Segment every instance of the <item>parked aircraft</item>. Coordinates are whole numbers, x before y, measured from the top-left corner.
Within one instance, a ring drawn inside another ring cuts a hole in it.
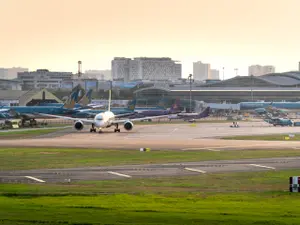
[[[279,118],[274,118],[270,119],[267,119],[263,120],[275,126],[293,126],[294,122],[293,121],[289,119]]]
[[[134,113],[136,102],[136,100],[132,100],[134,101],[129,101],[129,103],[127,107],[125,108],[111,108],[111,113],[112,111],[115,115],[119,115],[119,117],[129,116],[134,114],[135,112]],[[87,108],[85,109],[81,109],[77,112],[72,115],[72,117],[81,118],[93,118],[98,114],[107,111],[104,109],[91,109]]]
[[[100,108],[104,106],[102,105],[90,104],[92,96],[92,89],[91,89],[86,93],[79,99],[79,97],[78,96],[74,98],[75,102],[74,109],[82,109],[86,108],[91,109]],[[39,106],[50,106],[61,107],[65,104],[63,103],[40,103]],[[79,93],[81,91],[82,91],[79,87],[78,90],[79,88],[78,95]],[[77,91],[77,90],[78,89],[74,90]]]
[[[198,119],[204,118],[209,116],[210,111],[210,107],[205,108],[202,112],[198,113],[180,113],[175,116],[176,115],[172,116],[173,115],[169,116],[169,119],[183,119],[185,121],[194,122]]]
[[[271,114],[267,114],[265,119],[263,120],[266,122],[273,125],[274,126],[292,126],[294,125],[294,121],[290,119],[286,118],[276,118],[272,117],[272,115]]]
[[[261,108],[265,108],[271,105],[271,106],[276,108],[279,109],[285,109],[291,111],[299,111],[300,109],[300,102],[243,102],[239,103],[240,106],[240,110],[253,110]]]
[[[260,115],[272,114],[273,116],[280,117],[285,117],[287,116],[287,112],[285,112],[285,111],[272,106],[272,102],[270,105],[264,108],[259,108],[255,109],[255,112]]]
[[[90,132],[96,132],[97,128],[101,134],[103,128],[108,128],[112,126],[115,126],[114,132],[120,132],[119,125],[123,123],[123,126],[125,130],[129,131],[133,129],[133,121],[138,121],[146,119],[149,119],[160,118],[164,116],[148,117],[132,119],[128,119],[118,120],[119,115],[116,115],[112,112],[110,107],[111,103],[111,89],[109,92],[109,97],[108,110],[100,113],[95,116],[94,119],[85,119],[69,117],[60,116],[45,114],[41,115],[64,119],[67,120],[71,120],[75,122],[73,127],[77,130],[81,130],[84,128],[84,124],[89,124],[91,125]]]
[[[36,125],[36,123],[35,119],[40,117],[41,116],[37,113],[43,113],[59,115],[70,115],[77,111],[73,109],[75,104],[76,98],[78,95],[78,90],[74,91],[76,92],[71,93],[71,95],[67,102],[61,107],[39,106],[4,106],[0,108],[1,113],[9,113],[9,115],[13,118],[17,119],[21,119],[23,125],[28,119],[32,125]]]
[[[166,110],[165,103],[165,99],[161,99],[158,103],[158,105],[154,107],[153,106],[149,107],[135,107],[135,111],[138,112],[153,110]]]
[[[179,102],[177,99],[176,102],[172,105],[170,109],[157,109],[139,110],[135,110],[133,115],[129,116],[128,118],[132,119],[135,118],[139,118],[153,116],[159,116],[166,115],[175,114],[180,112],[179,103]]]

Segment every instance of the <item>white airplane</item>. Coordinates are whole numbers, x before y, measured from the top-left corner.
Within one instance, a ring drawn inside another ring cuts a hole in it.
[[[75,130],[81,130],[84,128],[84,124],[91,124],[90,132],[96,132],[97,128],[101,134],[103,128],[108,128],[112,126],[115,126],[114,132],[120,132],[119,125],[123,123],[124,129],[128,131],[132,130],[133,126],[132,120],[133,121],[137,121],[153,119],[158,118],[167,117],[167,115],[159,116],[147,117],[139,118],[128,120],[129,119],[118,120],[115,118],[123,116],[124,117],[125,116],[121,114],[119,115],[114,115],[114,113],[110,111],[110,106],[111,92],[110,90],[109,98],[108,111],[103,112],[98,114],[93,118],[95,119],[84,119],[61,116],[39,113],[42,115],[50,117],[58,118],[75,121],[74,126]]]

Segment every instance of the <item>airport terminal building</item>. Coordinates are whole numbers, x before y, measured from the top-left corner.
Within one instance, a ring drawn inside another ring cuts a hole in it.
[[[300,72],[287,72],[285,73],[277,73],[269,74],[257,77],[258,76],[239,76],[226,80],[203,84],[192,84],[191,91],[192,99],[209,103],[220,103],[224,102],[231,103],[235,103],[251,101],[300,101]],[[141,88],[137,89],[134,93],[137,98],[147,98],[151,99],[168,98],[174,99],[178,98],[183,99],[189,99],[190,93],[190,84],[183,84],[181,85],[165,85],[162,87],[156,86]]]

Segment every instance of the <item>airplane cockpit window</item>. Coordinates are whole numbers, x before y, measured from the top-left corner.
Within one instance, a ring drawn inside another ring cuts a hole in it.
[[[95,119],[98,120],[103,120],[103,116],[101,115],[97,115]]]

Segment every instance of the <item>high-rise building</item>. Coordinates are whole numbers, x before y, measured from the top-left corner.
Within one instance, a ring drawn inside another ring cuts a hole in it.
[[[194,80],[201,81],[208,80],[206,79],[211,79],[211,68],[210,64],[203,63],[200,61],[193,63],[193,76]]]
[[[211,69],[210,74],[211,75],[210,79],[215,80],[219,80],[220,79],[219,76],[219,70],[213,69]]]
[[[120,57],[116,57],[112,60],[111,64],[111,68],[112,78],[114,80],[121,80],[128,81],[129,79],[129,71],[130,63],[131,59],[130,58]]]
[[[115,58],[112,61],[112,74],[113,80],[124,80],[125,82],[137,80],[164,81],[173,81],[177,80],[181,78],[181,64],[178,63],[170,58],[157,58],[139,57],[134,59],[124,58]]]
[[[175,79],[178,80],[182,78],[182,65],[177,63],[176,65],[175,63]]]
[[[259,76],[271,73],[275,73],[275,67],[270,65],[263,66],[259,65],[251,65],[250,67],[249,65],[248,71],[248,75],[251,76],[251,75],[255,76]]]
[[[18,80],[22,81],[23,90],[38,89],[43,88],[56,89],[61,87],[61,84],[63,80],[68,80],[72,79],[73,74],[70,72],[50,72],[49,70],[43,69],[39,69],[39,70],[31,72],[22,72],[18,73]]]
[[[14,68],[0,68],[0,79],[13,79],[17,78],[17,74],[20,72],[25,72],[29,70],[26,68],[16,67],[12,67]]]

